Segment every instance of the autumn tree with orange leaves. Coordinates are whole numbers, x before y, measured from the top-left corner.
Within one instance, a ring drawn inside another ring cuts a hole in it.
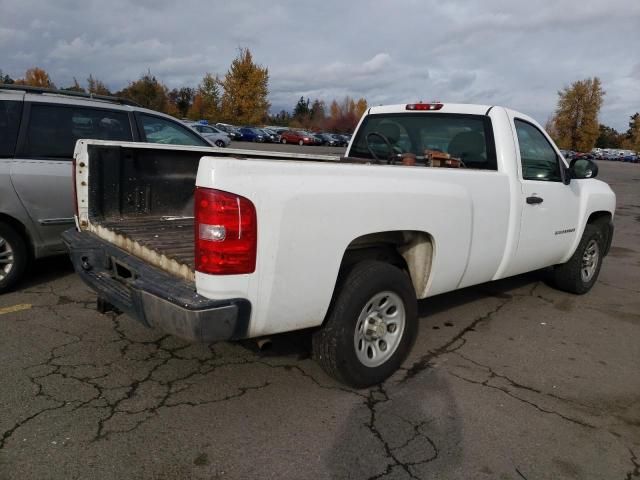
[[[353,131],[359,120],[368,107],[367,101],[362,97],[356,101],[347,95],[340,103],[335,100],[330,104],[329,112],[329,116],[327,120],[326,126],[327,130],[344,133],[349,133]]]
[[[225,120],[239,124],[245,124],[256,125],[262,123],[267,118],[270,105],[267,99],[268,93],[268,82],[269,78],[268,69],[254,63],[252,55],[248,48],[240,49],[239,55],[235,58],[221,83],[224,92],[221,99],[221,115]]]
[[[18,85],[23,85],[36,87],[49,88],[56,88],[54,83],[52,82],[48,73],[44,70],[38,67],[34,67],[27,70],[23,79],[19,79],[14,82]]]

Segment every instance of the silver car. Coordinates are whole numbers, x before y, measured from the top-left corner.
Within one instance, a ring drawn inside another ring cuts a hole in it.
[[[24,276],[31,260],[66,252],[59,234],[74,225],[72,201],[72,156],[77,139],[119,140],[186,145],[211,146],[202,136],[170,116],[140,107],[129,101],[113,97],[91,96],[74,92],[63,92],[29,87],[0,85],[0,293],[10,289]]]
[[[187,123],[188,126],[199,133],[210,143],[215,146],[223,148],[228,146],[231,142],[231,138],[227,133],[220,130],[215,127],[209,125],[197,123]]]

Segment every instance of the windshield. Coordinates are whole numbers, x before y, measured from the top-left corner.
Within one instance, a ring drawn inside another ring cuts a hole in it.
[[[375,159],[376,155],[379,159],[387,159],[391,156],[397,157],[404,153],[414,153],[418,159],[426,158],[430,152],[437,151],[463,161],[466,167],[497,170],[495,150],[489,117],[476,115],[450,114],[430,114],[403,113],[399,114],[389,114],[369,115],[358,130],[349,156]]]

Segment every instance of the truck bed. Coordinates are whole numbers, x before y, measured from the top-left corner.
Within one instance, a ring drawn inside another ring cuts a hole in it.
[[[340,159],[336,156],[291,154],[287,153],[192,147],[89,141],[86,158],[78,158],[76,168],[76,187],[80,194],[84,188],[87,202],[78,204],[81,220],[80,227],[159,268],[191,282],[195,278],[193,198],[199,161],[205,154],[238,158],[265,158],[283,160],[301,160],[321,162],[335,162]],[[83,178],[88,172],[88,180]]]
[[[129,218],[121,220],[103,222],[101,226],[150,250],[160,256],[164,255],[168,258],[188,267],[193,271],[194,265],[194,217],[141,217],[139,218]]]

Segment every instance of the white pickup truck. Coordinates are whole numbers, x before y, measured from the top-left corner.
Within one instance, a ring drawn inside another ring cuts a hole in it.
[[[475,105],[420,103],[369,108],[362,118],[344,157],[93,141],[78,141],[75,154],[77,228],[64,234],[76,271],[97,293],[101,306],[125,312],[144,324],[187,339],[206,341],[263,337],[281,332],[312,328],[313,355],[330,375],[356,388],[379,383],[398,369],[417,335],[417,300],[473,285],[551,266],[558,289],[582,295],[593,286],[612,239],[615,196],[607,184],[595,179],[598,165],[587,159],[567,164],[550,138],[532,118],[506,108]]]

